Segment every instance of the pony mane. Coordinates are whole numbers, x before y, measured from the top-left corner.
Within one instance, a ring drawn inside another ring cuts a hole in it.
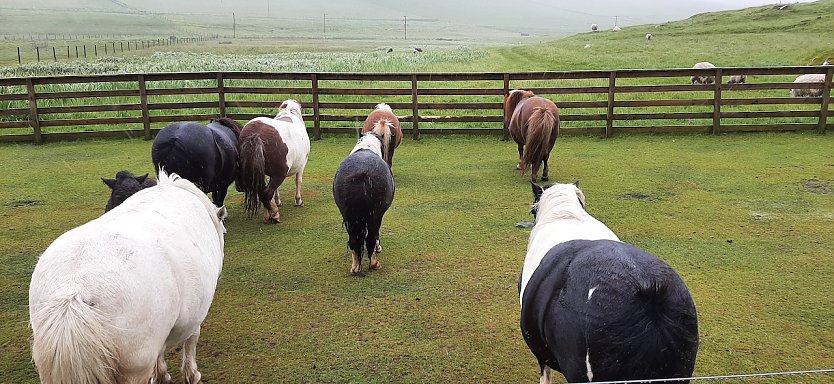
[[[214,224],[219,236],[221,236],[226,232],[225,227],[218,216],[218,207],[215,206],[205,193],[198,188],[195,184],[188,180],[181,177],[175,173],[167,173],[162,166],[160,168],[157,177],[157,185],[163,186],[166,185],[170,185],[184,190],[196,196],[205,207]]]
[[[578,187],[573,184],[555,184],[544,190],[539,201],[535,206],[537,210],[536,225],[552,222],[561,219],[579,218],[588,214],[584,211],[585,201],[585,197],[582,191]]]
[[[236,138],[239,138],[242,127],[237,121],[231,118],[225,117],[221,117],[212,120],[211,123],[216,123],[220,125],[224,126],[230,129],[234,134]]]
[[[283,101],[279,108],[280,110],[278,114],[276,115],[275,119],[279,119],[282,116],[292,113],[301,120],[302,118],[301,106],[299,102],[293,99],[288,99]]]
[[[384,111],[393,112],[391,107],[388,104],[384,103],[380,103],[375,106],[375,110],[380,110]]]
[[[361,137],[356,145],[351,152],[351,154],[357,151],[364,149],[370,150],[381,157],[384,161],[384,154],[387,153],[392,141],[392,133],[393,125],[390,121],[384,120],[380,120],[375,123],[372,130],[368,131]]]
[[[505,119],[509,120],[513,113],[517,105],[522,99],[532,97],[536,95],[531,91],[523,90],[519,89],[515,89],[510,91],[508,95],[505,98],[504,105],[504,109]]]

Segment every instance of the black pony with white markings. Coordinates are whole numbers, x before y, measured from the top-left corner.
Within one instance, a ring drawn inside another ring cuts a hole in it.
[[[234,119],[224,117],[214,120],[208,126],[193,122],[180,122],[169,124],[157,134],[152,147],[152,160],[157,173],[161,166],[168,173],[175,173],[197,185],[204,193],[212,192],[213,203],[218,207],[223,206],[228,188],[235,179],[238,171],[238,152],[237,145],[241,127]]]
[[[333,180],[333,195],[343,219],[343,223],[349,236],[348,246],[352,254],[352,263],[350,271],[352,275],[360,275],[364,247],[370,260],[369,269],[382,269],[377,256],[382,250],[379,239],[379,234],[383,218],[394,198],[395,187],[392,173],[384,158],[392,144],[392,125],[389,121],[381,120],[374,125],[373,129],[363,135],[358,143],[340,165]]]
[[[576,184],[556,184],[546,189],[533,183],[536,222],[531,234],[519,287],[521,307],[521,331],[528,346],[539,362],[542,383],[551,383],[551,369],[561,372],[569,382],[648,380],[692,377],[698,346],[698,329],[695,305],[682,279],[669,265],[649,253],[620,241],[612,231],[585,211],[585,196]]]

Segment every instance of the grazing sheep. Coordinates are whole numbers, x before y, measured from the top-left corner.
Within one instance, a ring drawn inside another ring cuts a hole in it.
[[[591,24],[591,30],[594,32],[598,31],[598,25],[596,24]]]
[[[693,85],[700,84],[715,84],[715,76],[691,76],[691,82]],[[700,69],[715,68],[715,66],[708,62],[699,62],[692,67],[695,69]]]
[[[653,35],[651,33],[647,33],[646,36],[646,40],[651,41],[653,39]]]
[[[586,48],[591,48],[591,44],[585,44],[584,48],[588,49]]]
[[[739,75],[734,75],[730,76],[730,78],[727,83],[730,84],[743,84],[746,82],[747,76],[746,74],[743,74]]]
[[[612,30],[613,32],[617,32],[621,31],[621,28],[618,26],[614,26]]]
[[[817,89],[790,89],[790,97],[821,97],[823,92],[822,87]],[[825,83],[825,74],[805,74],[797,77],[794,81],[795,84],[802,83]]]

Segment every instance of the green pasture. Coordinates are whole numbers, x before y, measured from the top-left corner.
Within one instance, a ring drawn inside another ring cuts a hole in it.
[[[330,191],[335,168],[356,142],[352,136],[330,135],[313,143],[303,187],[305,207],[283,206],[281,224],[263,225],[260,217],[246,218],[241,206],[242,196],[232,190],[225,203],[230,212],[223,273],[198,346],[198,364],[207,383],[424,383],[451,382],[513,383],[538,381],[536,362],[519,333],[516,282],[524,258],[529,230],[516,227],[516,223],[531,219],[529,177],[515,172],[515,144],[495,137],[433,136],[416,141],[406,138],[395,157],[396,198],[383,223],[381,269],[361,277],[350,277],[345,234]],[[587,210],[625,240],[658,256],[678,270],[693,295],[699,314],[700,347],[695,375],[706,375],[828,368],[834,360],[834,293],[832,289],[834,228],[834,135],[782,133],[778,134],[680,135],[624,135],[611,139],[560,137],[550,161],[552,178],[565,183],[579,180],[588,200]],[[137,139],[65,142],[35,146],[29,144],[0,146],[0,218],[0,377],[2,382],[33,383],[38,381],[30,356],[27,302],[28,283],[39,254],[60,234],[101,215],[109,193],[99,177],[113,177],[116,171],[151,172],[150,142]],[[732,383],[827,383],[833,377],[820,375],[774,380],[736,380]],[[179,355],[171,351],[168,364],[178,381]],[[291,194],[292,183],[288,180],[280,191]]]

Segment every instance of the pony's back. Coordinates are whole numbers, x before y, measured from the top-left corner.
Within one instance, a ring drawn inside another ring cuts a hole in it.
[[[690,377],[693,371],[698,345],[697,317],[694,303],[683,281],[671,267],[654,256],[628,244],[609,240],[574,240],[554,246],[544,258],[523,293],[521,323],[525,341],[542,364],[561,371],[569,382],[627,380]]]
[[[29,294],[30,319],[33,333],[33,358],[43,381],[53,383],[87,383],[108,382],[95,370],[102,370],[111,376],[130,371],[143,381],[149,379],[158,355],[168,344],[182,341],[197,330],[210,306],[223,260],[223,226],[219,219],[217,210],[204,194],[187,180],[160,172],[158,186],[141,190],[122,204],[100,217],[65,233],[53,242],[41,256],[32,275]]]

